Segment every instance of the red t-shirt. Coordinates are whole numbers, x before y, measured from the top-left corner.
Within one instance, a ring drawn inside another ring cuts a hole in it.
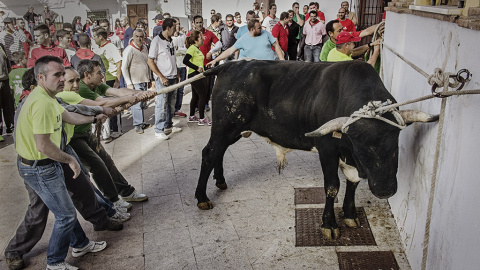
[[[353,23],[350,19],[346,19],[343,21],[338,18],[336,19],[342,24],[343,28],[343,31],[351,32],[352,33],[356,31],[355,26]]]
[[[283,26],[282,26],[280,22],[278,22],[272,29],[272,33],[273,37],[277,38],[280,46],[284,52],[286,52],[288,48],[288,28]]]
[[[317,18],[322,21],[325,21],[325,16],[323,12],[319,11],[317,11]],[[309,14],[311,13],[307,13],[306,18],[305,16],[305,20],[308,20],[309,18]]]
[[[77,50],[78,49],[76,44],[74,40],[72,39],[69,45],[69,47],[75,49],[73,50]],[[57,40],[53,43],[57,46],[59,45],[59,41]]]
[[[22,43],[25,53],[26,57],[28,58],[28,57],[30,50],[30,46],[28,42],[24,42]],[[28,40],[33,41],[31,34],[26,30],[24,28],[23,31],[26,36]]]
[[[27,67],[29,68],[34,67],[36,60],[43,56],[48,55],[54,56],[58,57],[63,60],[63,65],[66,66],[71,66],[71,64],[68,59],[67,55],[64,49],[53,45],[49,47],[46,47],[42,45],[39,45],[41,46],[33,49],[32,49],[30,58],[28,58]]]
[[[205,58],[204,59],[204,65],[205,65],[212,60],[208,60],[206,56],[208,52],[209,52],[211,48],[211,44],[214,43],[214,44],[218,42],[218,38],[210,31],[204,28],[203,29],[202,33],[204,37],[204,41],[202,46],[200,47],[199,48],[203,54]],[[186,37],[190,36],[190,32],[188,32]]]

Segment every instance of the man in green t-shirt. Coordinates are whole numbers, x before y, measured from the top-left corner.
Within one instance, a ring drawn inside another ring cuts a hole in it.
[[[105,119],[105,115],[96,116],[85,116],[67,111],[55,100],[55,95],[64,89],[64,68],[62,60],[53,56],[45,56],[37,59],[34,69],[39,85],[33,90],[24,104],[17,121],[15,149],[19,155],[17,165],[20,175],[28,186],[35,191],[55,217],[55,223],[50,240],[47,255],[47,269],[54,267],[73,268],[65,261],[69,245],[73,247],[74,258],[90,252],[97,252],[103,250],[106,246],[106,241],[97,242],[91,241],[87,238],[76,217],[76,211],[65,185],[64,171],[60,162],[68,165],[69,172],[76,178],[81,172],[80,166],[74,157],[62,151],[62,121],[71,124],[78,124],[91,123],[98,119]]]
[[[22,83],[22,79],[23,75],[27,70],[26,66],[27,60],[23,51],[18,51],[20,52],[13,52],[12,55],[12,59],[16,65],[12,65],[12,69],[9,74],[9,81],[10,87],[14,92],[15,104],[18,105],[19,99],[22,93],[23,88]]]
[[[351,57],[354,47],[354,42],[358,42],[362,39],[359,37],[354,37],[351,33],[347,32],[341,32],[336,39],[336,48],[331,50],[328,55],[327,60],[329,62],[336,62],[353,60]],[[367,62],[373,66],[374,66],[379,54],[380,50],[380,45],[376,44],[374,47],[374,53]]]
[[[297,47],[302,37],[303,30],[303,26],[305,21],[305,16],[299,12],[299,4],[298,2],[294,2],[292,5],[292,9],[294,13],[293,17],[293,21],[295,21],[299,26],[299,32],[296,38],[297,42],[296,41]],[[299,46],[298,51],[299,51],[297,57],[298,59],[301,55],[303,58],[303,48],[300,48]],[[288,59],[291,60],[298,60],[296,59]],[[303,47],[303,46],[304,45],[300,46]],[[294,49],[297,50],[297,48]]]
[[[98,140],[91,131],[91,125],[76,125],[70,144],[81,159],[83,164],[89,167],[95,182],[106,198],[113,202],[116,209],[129,209],[133,206],[126,201],[144,201],[149,200],[147,196],[139,192],[132,186],[128,182],[118,170],[110,156],[100,144],[100,150],[97,150]],[[77,69],[81,80],[78,93],[83,99],[79,104],[98,106],[117,106],[126,103],[134,104],[142,97],[151,93],[151,91],[138,91],[131,89],[123,88],[119,89],[110,87],[102,82],[103,77],[100,62],[92,60],[83,60],[79,62]],[[105,96],[114,96],[112,97],[103,97]],[[119,195],[122,197],[120,200]]]

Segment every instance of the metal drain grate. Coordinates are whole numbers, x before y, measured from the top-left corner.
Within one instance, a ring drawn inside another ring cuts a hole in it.
[[[380,269],[385,270],[398,270],[400,269],[396,261],[394,254],[390,251],[375,251],[373,252],[337,252],[340,270],[376,270]]]
[[[335,208],[337,224],[339,225],[341,237],[336,240],[328,240],[323,237],[321,230],[323,208],[314,208],[296,209],[296,246],[347,246],[370,245],[376,245],[376,243],[370,228],[364,209],[360,207],[357,210],[357,214],[360,221],[361,227],[357,228],[347,228],[343,222],[343,211],[339,208]]]
[[[323,187],[313,187],[309,188],[295,188],[295,205],[300,204],[325,204],[326,200],[325,191]],[[338,202],[338,198],[336,197],[334,202],[336,203]]]

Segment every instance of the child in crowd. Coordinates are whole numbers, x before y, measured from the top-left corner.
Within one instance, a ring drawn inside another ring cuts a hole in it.
[[[22,50],[17,52],[13,52],[12,55],[12,59],[15,64],[11,67],[12,69],[9,74],[9,80],[10,88],[14,91],[15,105],[17,106],[23,89],[22,82],[22,78],[27,69],[26,67],[27,61],[25,54]]]

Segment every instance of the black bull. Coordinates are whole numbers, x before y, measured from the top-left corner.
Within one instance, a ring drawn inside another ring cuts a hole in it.
[[[398,144],[399,128],[376,119],[362,119],[350,125],[346,135],[333,137],[332,132],[337,131],[350,115],[371,101],[395,101],[391,94],[387,91],[377,73],[369,64],[359,61],[332,63],[309,63],[285,61],[234,61],[205,72],[206,76],[217,75],[212,98],[212,126],[210,139],[202,152],[201,170],[195,194],[198,201],[198,208],[205,210],[214,208],[206,193],[207,181],[213,169],[217,188],[227,189],[223,171],[223,159],[226,149],[242,137],[242,132],[252,131],[278,145],[284,148],[318,152],[324,176],[324,186],[327,197],[322,220],[322,231],[326,238],[339,238],[339,232],[334,213],[334,199],[337,195],[340,184],[337,170],[342,159],[354,169],[353,179],[348,179],[343,207],[345,217],[344,221],[350,228],[360,225],[355,210],[355,191],[360,178],[367,179],[370,189],[374,195],[380,198],[387,198],[395,194],[397,189]],[[436,121],[437,117],[414,111],[399,111],[406,123]],[[382,114],[385,119],[396,121],[392,112]],[[309,135],[315,137],[308,137],[304,134],[315,131]]]

